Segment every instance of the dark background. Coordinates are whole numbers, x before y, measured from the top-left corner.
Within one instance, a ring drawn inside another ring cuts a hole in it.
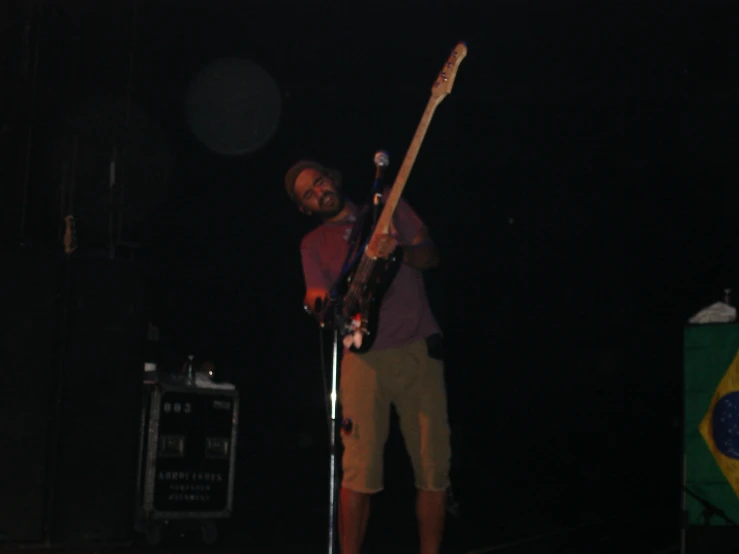
[[[677,543],[679,525],[682,328],[691,315],[736,285],[735,222],[739,138],[737,65],[739,50],[729,2],[661,2],[384,1],[368,3],[261,1],[4,1],[0,11],[0,179],[5,250],[35,253],[61,261],[60,183],[67,183],[77,135],[75,206],[80,256],[105,258],[108,238],[107,163],[116,144],[118,177],[126,192],[117,202],[124,221],[114,258],[136,262],[146,278],[141,321],[152,321],[161,329],[161,364],[175,369],[190,352],[209,360],[240,389],[242,407],[234,533],[266,540],[323,540],[326,505],[326,432],[318,328],[303,312],[299,240],[315,223],[298,212],[284,195],[283,172],[297,159],[311,156],[343,171],[347,193],[360,201],[372,186],[374,152],[381,148],[390,151],[389,184],[401,163],[443,63],[458,40],[465,40],[470,51],[432,121],[404,193],[428,225],[443,254],[443,266],[428,273],[429,294],[447,339],[447,375],[454,440],[454,489],[464,517],[451,523],[464,542],[480,544],[514,534],[594,522],[647,535],[658,544]],[[409,468],[395,435],[389,453],[388,490],[377,498],[376,536],[414,525]],[[197,73],[217,59],[250,59],[267,73],[224,69],[195,81]]]

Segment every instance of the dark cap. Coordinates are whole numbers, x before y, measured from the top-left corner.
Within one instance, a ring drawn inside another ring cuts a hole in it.
[[[291,200],[296,201],[294,190],[296,180],[300,173],[306,169],[313,169],[329,176],[334,182],[337,189],[341,187],[341,174],[337,170],[325,167],[321,164],[313,160],[306,159],[297,162],[288,170],[285,176],[285,185],[287,194]]]

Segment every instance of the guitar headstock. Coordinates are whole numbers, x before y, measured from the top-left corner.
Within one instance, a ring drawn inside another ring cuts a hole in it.
[[[432,88],[432,97],[438,97],[442,98],[451,93],[459,66],[467,54],[467,45],[463,42],[459,42],[454,49],[445,63],[436,80]]]

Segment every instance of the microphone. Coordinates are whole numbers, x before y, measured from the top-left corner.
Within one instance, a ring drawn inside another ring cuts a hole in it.
[[[387,152],[383,150],[380,150],[375,153],[374,161],[376,168],[376,178],[377,180],[381,179],[383,175],[385,170],[389,164],[389,156]]]

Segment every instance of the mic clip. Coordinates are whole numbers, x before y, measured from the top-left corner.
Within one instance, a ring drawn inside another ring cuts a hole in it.
[[[385,171],[389,164],[389,157],[386,151],[380,150],[376,152],[374,159],[374,163],[376,167],[375,178],[372,189],[375,196],[373,201],[375,205],[378,205],[378,199],[377,195],[380,188],[380,184]]]

